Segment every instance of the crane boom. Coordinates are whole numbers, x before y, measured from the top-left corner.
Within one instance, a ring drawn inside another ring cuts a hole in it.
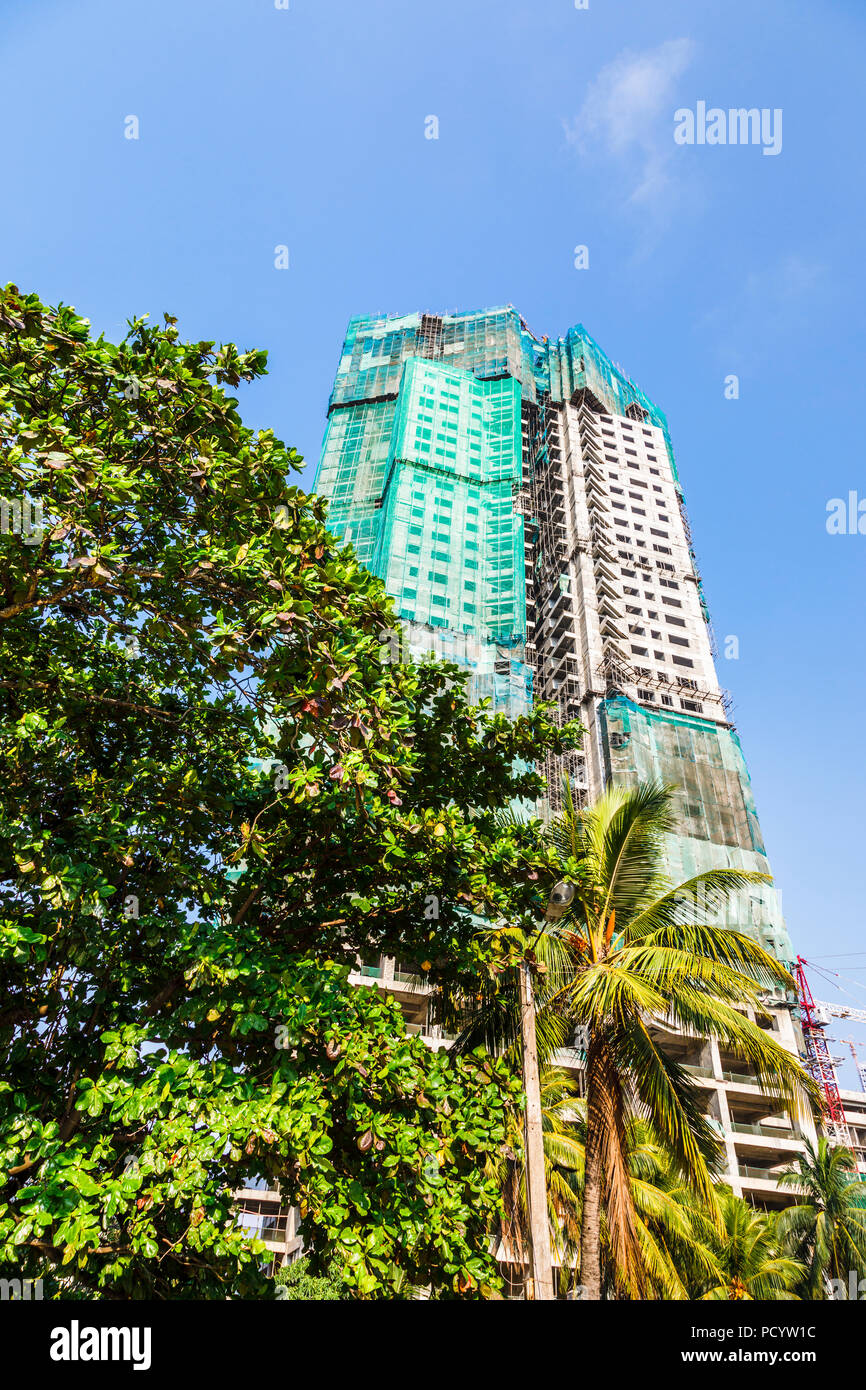
[[[849,1019],[866,1023],[866,1009],[858,1009],[842,1003],[833,1003],[814,999],[813,1003],[817,1011],[825,1011],[828,1015],[842,1019]]]
[[[805,960],[798,956],[795,971],[798,984],[801,1023],[806,1051],[806,1066],[822,1091],[825,1130],[831,1143],[851,1148],[851,1139],[839,1090],[834,1067],[823,1029],[836,1006],[821,1005],[820,1009],[828,1009],[827,1016],[822,1018],[811,992],[805,972]]]

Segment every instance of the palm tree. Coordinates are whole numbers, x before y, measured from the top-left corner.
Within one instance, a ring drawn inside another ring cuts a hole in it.
[[[803,1274],[803,1264],[781,1253],[777,1214],[758,1211],[729,1191],[720,1190],[717,1196],[723,1220],[721,1232],[705,1217],[706,1232],[719,1266],[719,1274],[700,1296],[703,1300],[797,1300],[796,1288]]]
[[[830,1145],[826,1137],[820,1137],[815,1145],[808,1141],[794,1168],[780,1176],[779,1183],[801,1193],[804,1200],[785,1209],[780,1216],[780,1230],[787,1247],[805,1262],[804,1297],[815,1300],[826,1296],[829,1280],[839,1281],[847,1296],[849,1275],[852,1271],[858,1280],[866,1276],[866,1190],[856,1179],[856,1163],[849,1149]]]
[[[664,837],[675,829],[671,788],[648,782],[631,789],[611,788],[587,810],[576,811],[567,785],[565,811],[549,833],[577,890],[567,919],[555,930],[567,956],[550,971],[545,1008],[558,1007],[573,1024],[588,1028],[586,1154],[579,1279],[590,1299],[601,1298],[601,1239],[603,1214],[613,1257],[631,1297],[643,1297],[647,1287],[628,1163],[629,1116],[646,1115],[684,1180],[720,1219],[712,1179],[722,1160],[718,1140],[702,1108],[699,1088],[687,1070],[664,1054],[650,1032],[651,1019],[663,1017],[699,1037],[714,1036],[750,1063],[763,1086],[794,1114],[817,1096],[815,1085],[796,1059],[740,1011],[772,986],[796,987],[785,967],[746,934],[709,924],[705,916],[717,915],[732,892],[768,876],[714,868],[673,887],[664,875]]]

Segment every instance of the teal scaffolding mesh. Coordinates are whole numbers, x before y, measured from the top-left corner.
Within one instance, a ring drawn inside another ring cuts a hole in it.
[[[402,618],[468,631],[480,630],[501,643],[525,642],[525,582],[523,562],[523,518],[512,511],[512,484],[519,481],[520,451],[520,387],[513,379],[481,381],[466,373],[417,359],[405,363],[396,417],[389,470],[384,486],[374,567],[398,602]]]
[[[600,713],[610,780],[616,785],[633,786],[640,781],[651,780],[674,786],[678,832],[667,838],[668,875],[679,884],[710,868],[731,868],[766,874],[769,868],[747,769],[736,731],[696,717],[669,712],[657,713],[620,696],[603,700]],[[753,885],[732,900],[733,924],[742,926],[785,961],[794,959],[776,890],[769,885]]]
[[[359,558],[382,578],[412,636],[412,647],[453,656],[471,672],[472,695],[514,715],[526,709],[532,698],[532,672],[525,661],[526,597],[524,518],[513,510],[513,494],[522,477],[521,407],[524,387],[511,370],[533,381],[526,334],[512,309],[449,322],[444,330],[420,315],[391,320],[355,319],[350,325],[331,402],[329,421],[314,487],[330,498],[329,524],[356,548]],[[437,358],[415,355],[420,349],[437,352]]]

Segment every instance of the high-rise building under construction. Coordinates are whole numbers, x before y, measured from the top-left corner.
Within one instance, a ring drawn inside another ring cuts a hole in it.
[[[560,720],[579,718],[587,729],[581,751],[546,761],[549,809],[558,810],[565,776],[578,803],[594,797],[606,786],[652,778],[675,786],[678,829],[667,841],[668,873],[676,883],[710,867],[729,866],[767,873],[768,864],[743,754],[714,665],[714,643],[665,415],[578,325],[560,339],[537,338],[512,306],[475,313],[351,319],[329,405],[329,419],[314,488],[330,499],[330,524],[384,582],[397,604],[409,652],[437,651],[470,670],[473,694],[512,714],[541,699],[552,704]],[[803,1132],[784,1118],[741,1059],[658,1022],[663,1045],[699,1077],[728,1153],[728,1182],[759,1201],[782,1202],[774,1175],[801,1149]],[[774,887],[758,885],[739,904],[737,923],[787,963],[794,958]],[[799,1045],[790,1001],[780,997],[757,1018],[795,1052]],[[394,985],[394,967],[383,963],[381,977]]]

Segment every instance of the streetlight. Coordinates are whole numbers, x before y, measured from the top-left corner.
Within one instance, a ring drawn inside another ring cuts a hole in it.
[[[525,1126],[525,1155],[527,1194],[529,1215],[533,1294],[534,1300],[551,1300],[555,1299],[547,1206],[540,1085],[537,1050],[536,1021],[533,986],[529,962],[524,959],[519,967],[523,1078],[526,1097]],[[561,919],[575,897],[575,886],[560,880],[552,889],[545,913],[545,922],[554,923]]]
[[[556,922],[560,920],[574,899],[575,893],[575,888],[573,884],[563,881],[558,881],[551,892],[545,914],[545,920],[549,922]]]

